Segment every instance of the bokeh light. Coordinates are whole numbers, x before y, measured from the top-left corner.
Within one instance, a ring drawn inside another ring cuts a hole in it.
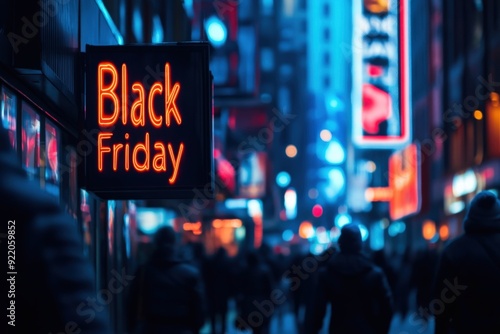
[[[227,37],[227,29],[222,21],[216,17],[212,16],[206,21],[205,25],[208,38],[211,44],[215,47],[219,47],[223,45],[226,41]]]
[[[297,154],[298,152],[296,146],[292,145],[288,145],[286,148],[285,152],[288,157],[290,158],[294,158]]]
[[[289,173],[285,171],[282,171],[278,173],[276,177],[276,182],[278,186],[282,187],[286,187],[290,184],[291,180],[291,177]]]
[[[308,221],[304,221],[300,224],[299,229],[299,236],[302,238],[307,239],[311,238],[315,235],[315,231],[313,225]]]
[[[436,234],[436,226],[434,222],[430,220],[425,220],[422,226],[422,234],[424,239],[428,241],[432,240],[435,236]]]
[[[308,192],[308,194],[309,198],[314,199],[316,199],[318,196],[318,190],[315,188],[311,188]]]
[[[329,130],[325,129],[323,129],[320,133],[320,138],[325,142],[329,142],[332,138],[332,134]]]
[[[313,206],[312,211],[312,215],[316,218],[317,218],[321,217],[323,213],[323,209],[321,205],[317,204]]]

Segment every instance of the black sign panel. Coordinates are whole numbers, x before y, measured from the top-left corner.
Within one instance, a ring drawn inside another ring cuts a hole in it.
[[[86,46],[86,105],[84,119],[84,136],[92,139],[85,156],[83,176],[83,187],[101,197],[109,199],[184,198],[194,197],[197,188],[208,197],[213,196],[212,81],[209,69],[209,43],[179,43],[173,44],[130,46]]]

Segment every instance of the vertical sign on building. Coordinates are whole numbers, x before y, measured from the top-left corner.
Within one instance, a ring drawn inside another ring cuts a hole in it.
[[[352,94],[353,120],[353,141],[359,148],[397,148],[409,143],[411,139],[410,108],[409,35],[409,0],[353,0],[354,25],[353,34],[353,90]]]
[[[422,165],[420,144],[413,143],[408,145],[404,148],[394,152],[389,159],[389,168],[388,175],[389,181],[387,187],[375,187],[367,188],[365,192],[365,198],[371,202],[389,202],[389,211],[391,220],[398,220],[419,212],[422,208],[422,191],[421,187],[422,183],[421,167]]]

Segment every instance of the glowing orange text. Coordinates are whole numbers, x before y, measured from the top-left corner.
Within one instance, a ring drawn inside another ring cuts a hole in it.
[[[169,173],[168,182],[173,185],[177,179],[185,147],[184,143],[174,144],[151,140],[151,133],[146,129],[138,130],[146,126],[151,129],[150,125],[158,129],[182,124],[182,117],[177,105],[177,99],[181,87],[179,83],[171,83],[170,63],[165,63],[165,82],[155,81],[148,92],[140,81],[132,83],[130,87],[131,91],[129,96],[129,81],[126,63],[122,64],[120,72],[112,62],[101,62],[98,66],[98,102],[98,124],[102,132],[98,133],[97,150],[97,167],[100,172],[104,172],[106,167],[115,171],[122,170],[127,171]],[[122,125],[130,127],[131,131],[118,139],[109,128]],[[162,98],[164,108],[155,109],[155,100]],[[134,97],[132,101],[128,100],[130,96]],[[111,162],[111,166],[105,162]]]
[[[176,102],[181,87],[179,83],[176,83],[171,87],[170,63],[165,63],[165,79],[164,83],[157,81],[153,84],[148,93],[142,83],[136,82],[132,84],[132,91],[136,96],[129,111],[128,109],[128,98],[127,89],[128,82],[127,65],[123,64],[121,68],[121,89],[118,90],[119,82],[119,76],[118,71],[114,64],[107,62],[103,62],[98,65],[98,124],[102,127],[110,127],[116,124],[121,113],[122,124],[127,125],[128,121],[127,114],[130,114],[130,121],[135,127],[145,126],[147,116],[149,119],[150,123],[159,128],[164,120],[166,127],[170,127],[172,123],[171,119],[172,117],[179,126],[182,122],[182,118]],[[154,109],[154,97],[164,95],[164,105],[165,107],[163,115],[157,113]],[[113,106],[113,110],[105,110],[104,100],[110,100]],[[121,105],[117,90],[121,92]]]

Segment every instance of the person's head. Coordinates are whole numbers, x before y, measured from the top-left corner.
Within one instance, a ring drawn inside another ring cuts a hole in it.
[[[338,243],[341,253],[359,253],[362,248],[362,241],[361,232],[357,224],[350,223],[344,226],[341,230],[341,235],[339,236]]]
[[[250,267],[254,267],[258,265],[260,262],[260,258],[258,252],[254,250],[250,250],[246,255],[246,259],[247,263]]]
[[[170,226],[166,226],[159,228],[156,232],[154,236],[154,244],[155,248],[160,249],[174,249],[176,245],[176,233],[174,229]]]
[[[464,220],[464,229],[466,233],[468,232],[493,230],[497,231],[500,230],[500,201],[494,193],[489,191],[481,191],[475,196],[471,202],[467,213]]]

